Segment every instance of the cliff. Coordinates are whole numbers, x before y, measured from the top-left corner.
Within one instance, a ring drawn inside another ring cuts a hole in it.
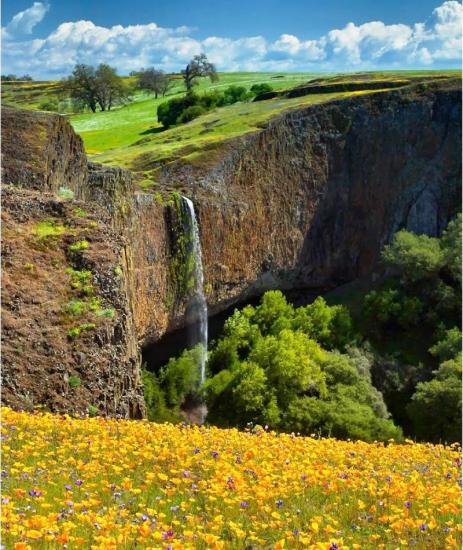
[[[372,273],[377,268],[381,249],[397,230],[404,227],[419,233],[438,235],[461,207],[460,185],[461,177],[461,93],[456,80],[353,97],[286,113],[273,120],[261,131],[228,143],[219,158],[209,159],[207,165],[170,165],[163,171],[162,182],[167,188],[173,184],[193,198],[199,219],[208,303],[212,313],[271,288],[326,290]],[[147,313],[135,308],[139,336],[146,335],[160,318],[166,319],[165,330],[175,323],[175,318],[165,312],[166,298],[160,299],[153,292],[147,301],[155,306]],[[154,273],[153,290],[163,291],[168,271],[164,256],[170,247],[153,240],[152,247],[160,254],[139,259],[139,270]],[[143,247],[149,246],[150,233],[145,233]]]
[[[28,395],[34,403],[43,402],[66,410],[78,391],[87,392],[72,410],[82,410],[83,403],[96,395],[97,407],[109,414],[141,415],[138,347],[157,341],[162,335],[187,323],[188,293],[182,262],[186,261],[181,209],[176,189],[193,199],[199,222],[208,306],[213,314],[271,288],[327,290],[377,271],[381,247],[402,227],[437,236],[461,207],[460,189],[461,169],[461,93],[457,79],[362,95],[287,112],[271,120],[261,131],[230,141],[205,162],[186,165],[180,162],[166,165],[161,175],[162,194],[134,193],[129,171],[84,164],[81,142],[62,118],[9,110],[2,129],[4,144],[4,182],[9,183],[4,208],[4,244],[7,249],[4,312],[5,402],[19,406],[16,395]],[[95,332],[70,342],[65,330],[70,322],[62,313],[69,291],[65,268],[69,263],[69,242],[85,235],[91,246],[81,253],[85,266],[91,266],[96,294],[117,312],[115,318],[99,320]],[[31,225],[52,215],[72,232],[61,237],[53,254],[30,246]],[[60,185],[73,189],[79,201],[58,201],[54,194]],[[24,277],[25,260],[44,269],[44,279]],[[88,211],[87,230],[79,233],[73,212],[78,208]],[[70,392],[65,374],[78,372],[83,386]],[[60,163],[51,162],[53,144],[61,144]],[[47,382],[44,387],[36,382],[42,375]],[[14,141],[27,144],[24,148],[14,148]],[[114,267],[120,267],[120,276],[114,279]],[[51,397],[49,393],[55,386],[61,389]]]

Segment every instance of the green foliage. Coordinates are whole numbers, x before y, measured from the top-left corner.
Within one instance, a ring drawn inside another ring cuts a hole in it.
[[[177,413],[167,408],[165,401],[164,393],[160,386],[159,381],[155,374],[148,371],[144,368],[142,368],[142,379],[145,402],[148,420],[160,422],[166,421],[173,422],[180,420]]]
[[[461,299],[460,293],[461,283],[460,263],[461,257],[461,215],[451,222],[441,238],[431,238],[424,235],[417,235],[403,230],[396,234],[391,244],[385,247],[383,257],[386,262],[399,275],[396,279],[388,282],[385,288],[370,292],[365,299],[364,314],[370,326],[387,325],[391,328],[397,327],[409,329],[418,325],[429,327],[429,331],[436,334],[439,326],[443,323],[449,328],[458,324],[460,319]]]
[[[84,302],[80,300],[71,300],[64,306],[65,312],[72,316],[82,316],[87,310],[87,304]]]
[[[431,391],[435,397],[442,386],[452,385],[452,381],[438,382],[433,371],[442,362],[455,359],[461,348],[460,313],[461,307],[461,215],[454,219],[440,238],[431,238],[424,235],[417,235],[403,230],[396,234],[391,244],[385,247],[383,258],[397,277],[386,280],[382,287],[367,294],[364,301],[361,324],[364,336],[371,338],[377,347],[390,350],[394,354],[382,357],[376,354],[373,378],[377,387],[381,390],[394,418],[412,435],[425,439],[443,437],[444,430],[430,426],[427,434],[428,419],[420,427],[418,418]],[[436,406],[434,412],[436,425],[444,421]],[[410,346],[416,346],[416,353],[410,353]]]
[[[184,402],[186,397],[197,394],[199,390],[199,367],[201,356],[204,352],[200,344],[189,350],[185,350],[179,358],[171,358],[166,366],[162,368],[159,374],[159,382],[165,396],[167,405],[177,411]]]
[[[57,101],[50,100],[46,100],[38,104],[38,109],[40,110],[52,112],[58,112],[59,110],[59,105]]]
[[[446,361],[457,357],[462,348],[462,335],[461,331],[458,327],[454,327],[446,331],[445,331],[440,340],[430,348],[429,352],[440,360],[438,361]]]
[[[185,111],[189,108],[199,104],[199,96],[192,92],[191,92],[182,97],[174,98],[166,102],[160,104],[157,109],[157,117],[159,122],[166,128],[177,124],[179,119],[183,113]]]
[[[52,240],[62,235],[66,232],[66,228],[61,224],[58,223],[57,220],[52,219],[48,219],[40,222],[34,227],[34,232],[38,239],[43,241],[48,240]]]
[[[66,269],[66,274],[70,275],[71,281],[71,287],[78,290],[82,290],[87,288],[87,287],[91,286],[92,282],[92,272],[88,270],[82,270],[82,271],[74,269],[70,267]],[[89,293],[87,291],[83,293]]]
[[[389,264],[394,266],[400,270],[403,278],[408,281],[415,281],[432,276],[438,273],[444,262],[445,257],[439,239],[430,237],[426,235],[416,235],[405,230],[401,230],[395,235],[392,243],[384,248],[383,255],[384,260]]]
[[[94,405],[90,404],[89,404],[87,408],[89,417],[93,417],[97,416],[98,410]]]
[[[80,386],[81,385],[81,381],[80,377],[75,375],[71,375],[68,380],[68,383],[71,388],[76,388]]]
[[[273,91],[273,90],[272,86],[267,83],[262,83],[258,84],[255,84],[251,86],[250,91],[252,94],[256,96]]]
[[[112,318],[115,316],[115,310],[112,308],[107,308],[103,309],[97,309],[96,312],[97,317]]]
[[[461,362],[461,354],[454,358],[441,363],[433,379],[427,382],[419,383],[411,402],[408,406],[408,410],[414,424],[417,436],[428,441],[452,443],[456,441],[461,441],[461,417],[462,413],[461,380],[462,373]]]
[[[58,197],[64,200],[70,200],[74,199],[74,192],[71,190],[65,187],[60,187],[58,191]]]
[[[88,215],[86,211],[79,207],[77,207],[73,210],[73,214],[77,217],[82,218],[80,217],[85,217]]]
[[[230,86],[221,92],[210,92],[199,95],[190,90],[185,96],[178,98],[174,98],[166,102],[159,105],[157,111],[158,120],[166,129],[176,124],[181,124],[189,122],[215,108],[229,105],[249,99],[253,95],[248,92],[244,86]]]
[[[87,331],[94,330],[97,326],[93,323],[84,323],[76,327],[74,327],[68,330],[67,334],[70,339],[73,340],[80,336],[82,332]]]
[[[79,240],[68,247],[69,253],[74,254],[87,249],[89,248],[89,242],[86,240]]]
[[[218,106],[222,106],[231,105],[235,103],[245,101],[251,98],[254,94],[247,91],[246,87],[242,86],[238,86],[232,85],[223,90],[218,99],[217,104]],[[252,87],[251,90],[252,93]]]
[[[248,306],[232,315],[225,324],[223,335],[210,352],[208,367],[211,375],[205,385],[208,407],[208,420],[219,425],[244,427],[247,423],[270,424],[272,428],[305,433],[319,432],[340,437],[355,437],[368,440],[395,438],[401,439],[401,432],[390,420],[381,394],[372,386],[370,373],[371,359],[368,354],[346,344],[352,341],[352,328],[348,312],[341,306],[328,306],[322,297],[306,307],[295,308],[288,303],[280,291],[270,291],[265,294],[257,307]],[[341,354],[336,348],[347,351]]]
[[[200,105],[194,105],[185,109],[182,113],[177,119],[177,123],[185,123],[189,122],[202,115],[206,113],[206,109]]]

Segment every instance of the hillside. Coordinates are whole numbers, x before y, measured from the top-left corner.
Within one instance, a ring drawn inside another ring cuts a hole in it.
[[[269,83],[277,94],[265,101],[240,103],[216,109],[187,124],[164,130],[156,119],[156,108],[162,103],[184,93],[181,79],[177,79],[175,85],[166,97],[155,99],[139,92],[134,93],[132,102],[108,112],[70,114],[71,123],[78,134],[83,138],[86,151],[92,160],[113,166],[122,166],[135,172],[137,184],[142,188],[155,190],[163,167],[177,160],[187,164],[210,164],[210,159],[221,155],[220,148],[231,139],[258,131],[279,114],[304,107],[366,93],[371,93],[421,82],[426,82],[458,76],[459,71],[397,71],[350,74],[334,76],[298,73],[221,73],[218,82],[210,83],[208,79],[201,79],[195,90],[201,93],[222,90],[231,85],[250,86],[256,83]],[[28,83],[4,83],[2,96],[5,103],[35,110],[49,101],[60,97],[60,82]],[[134,78],[126,78],[127,83],[134,84]]]
[[[5,408],[2,412],[3,461],[2,513],[3,543],[18,550],[64,546],[71,549],[83,547],[97,550],[141,548],[215,549],[262,548],[280,550],[286,548],[323,550],[414,547],[420,550],[436,550],[459,547],[461,542],[459,474],[460,454],[457,446],[406,444],[371,444],[273,433],[256,426],[252,432],[97,418],[77,419],[40,413],[17,413]]]

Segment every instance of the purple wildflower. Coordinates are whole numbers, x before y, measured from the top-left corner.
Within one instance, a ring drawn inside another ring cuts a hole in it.
[[[413,504],[409,501],[406,501],[405,504],[404,504],[407,509],[410,509],[412,505]]]
[[[173,506],[170,508],[173,513],[179,512],[178,511],[180,507],[178,505],[174,505],[176,506]]]
[[[337,550],[339,549],[339,545],[336,543],[334,542],[330,544],[329,550]]]
[[[283,506],[283,500],[279,499],[276,502],[277,509],[278,508],[282,508]]]
[[[216,459],[218,458],[219,454],[217,451],[212,451],[212,453],[211,453],[213,458]]]
[[[423,523],[423,525],[422,523],[419,527],[419,528],[422,532],[423,531],[427,530],[427,525]]]
[[[144,522],[149,520],[149,516],[148,516],[145,514],[143,514],[141,520],[142,518],[143,523]]]
[[[295,529],[293,530],[293,534],[296,538],[300,533],[299,529]]]
[[[72,486],[69,484],[65,484],[64,486],[67,491],[71,491],[72,490]]]
[[[189,478],[191,474],[190,473],[188,470],[184,470],[183,473],[183,477],[185,478]]]
[[[80,479],[79,479],[75,482],[76,486],[81,486],[83,483],[84,482]]]
[[[196,447],[194,450],[194,454],[197,454],[201,452],[200,449],[201,448]]]
[[[241,501],[240,506],[242,508],[247,508],[249,505],[248,501]]]
[[[40,497],[42,494],[42,492],[34,489],[32,489],[29,491],[29,495],[35,497]]]
[[[169,530],[165,532],[164,532],[162,536],[164,540],[165,540],[174,536],[174,534],[173,530]]]

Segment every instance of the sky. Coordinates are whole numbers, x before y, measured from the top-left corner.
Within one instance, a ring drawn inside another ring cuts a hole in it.
[[[308,71],[333,72],[380,69],[414,68],[419,69],[459,68],[461,64],[462,5],[455,0],[376,0],[149,0],[111,1],[79,0],[2,0],[2,74],[30,74],[37,79],[59,78],[69,74],[76,63],[98,64],[104,62],[116,67],[121,75],[144,67],[153,66],[168,71],[179,71],[194,55],[204,52],[220,71]]]

